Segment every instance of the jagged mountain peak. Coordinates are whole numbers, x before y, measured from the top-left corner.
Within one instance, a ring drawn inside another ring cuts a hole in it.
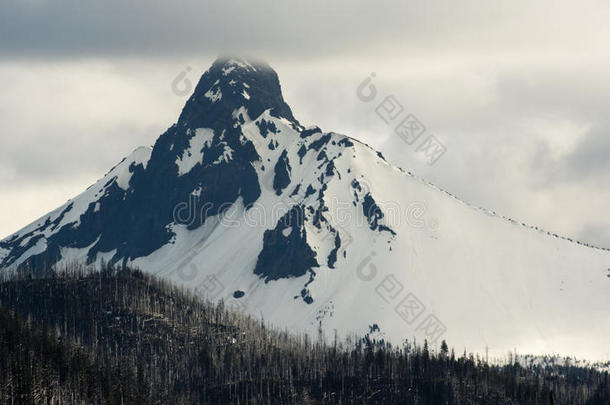
[[[177,122],[158,138],[152,150],[137,150],[81,195],[0,243],[0,267],[59,265],[74,260],[130,264],[193,288],[211,299],[223,299],[279,325],[308,330],[368,331],[370,325],[378,325],[387,339],[397,343],[412,337],[434,343],[442,337],[476,351],[488,346],[501,352],[522,341],[523,350],[538,351],[543,340],[551,351],[565,351],[572,341],[597,353],[607,349],[609,285],[606,280],[610,259],[608,252],[590,249],[468,205],[408,172],[393,167],[369,147],[346,136],[311,127],[302,128],[283,98],[278,76],[267,64],[236,58],[218,58],[202,76]],[[598,332],[591,332],[584,313],[590,313],[604,325]]]
[[[273,116],[284,118],[298,124],[290,108],[283,98],[278,75],[267,63],[232,57],[219,57],[201,77],[193,93],[186,103],[178,121],[178,126],[187,126],[192,128],[205,127],[214,128],[218,126],[224,126],[233,119],[233,112],[243,107],[251,119],[255,119],[268,109]]]
[[[267,62],[252,58],[246,58],[238,56],[226,55],[221,55],[211,64],[210,70],[221,69],[224,76],[226,76],[234,72],[240,72],[250,73],[273,70]]]

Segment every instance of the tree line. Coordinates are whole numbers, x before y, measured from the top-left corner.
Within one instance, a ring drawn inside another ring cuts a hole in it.
[[[216,304],[204,301],[190,292],[137,270],[106,265],[100,272],[75,264],[61,271],[20,271],[0,281],[0,403],[15,404],[273,404],[572,404],[594,405],[610,404],[610,381],[608,373],[591,368],[553,362],[521,365],[516,358],[504,365],[489,364],[479,356],[465,353],[458,355],[443,341],[439,349],[410,342],[397,346],[365,336],[329,341],[270,327],[263,321],[226,307],[222,302]]]

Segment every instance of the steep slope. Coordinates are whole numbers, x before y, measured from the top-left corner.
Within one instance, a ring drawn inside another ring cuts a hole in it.
[[[610,312],[609,251],[561,238],[472,206],[385,161],[379,153],[350,137],[300,125],[283,99],[277,75],[268,65],[235,59],[218,59],[203,76],[176,123],[160,136],[152,151],[138,150],[82,195],[0,243],[0,265],[11,268],[20,265],[62,265],[71,260],[102,261],[133,265],[188,286],[211,299],[219,299],[279,325],[300,330],[363,334],[374,329],[376,334],[395,343],[414,338],[437,345],[443,337],[470,350],[500,355],[515,347],[521,352],[546,353],[551,352],[595,358],[609,358]]]

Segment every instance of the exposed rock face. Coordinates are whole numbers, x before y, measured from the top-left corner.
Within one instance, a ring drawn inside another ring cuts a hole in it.
[[[376,325],[375,335],[399,345],[406,337],[437,344],[442,337],[458,347],[503,355],[515,346],[522,352],[539,350],[584,356],[607,352],[607,337],[610,333],[610,285],[607,278],[610,256],[607,250],[589,247],[467,204],[433,185],[386,162],[378,152],[350,137],[299,124],[284,100],[277,75],[267,64],[221,57],[204,73],[175,124],[158,138],[153,148],[138,148],[79,196],[0,242],[0,268],[61,265],[73,260],[99,264],[102,260],[132,265],[179,283],[208,298],[236,305],[277,325],[318,333],[320,327],[331,338],[335,329],[341,334],[369,331],[370,325]],[[596,319],[596,329],[589,327],[589,319]]]

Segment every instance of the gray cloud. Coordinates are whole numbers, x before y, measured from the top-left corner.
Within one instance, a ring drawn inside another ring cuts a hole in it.
[[[587,133],[583,140],[579,143],[575,150],[566,158],[566,176],[578,179],[586,178],[598,181],[600,186],[607,188],[610,184],[610,125],[603,127],[597,127]]]
[[[44,134],[44,138],[30,138],[15,142],[3,141],[0,153],[0,182],[6,187],[13,187],[29,179],[33,179],[44,182],[52,180],[63,179],[73,176],[76,172],[99,176],[106,172],[123,157],[140,144],[152,143],[157,135],[152,128],[136,128],[128,126],[120,126],[110,129],[99,129],[93,128],[85,135],[81,132],[68,130],[48,132]]]
[[[3,2],[0,17],[0,54],[4,57],[40,57],[45,58],[97,56],[101,54],[119,56],[143,56],[152,57],[191,53],[214,54],[221,52],[308,53],[319,53],[360,45],[382,28],[396,29],[396,22],[387,2],[383,1],[373,6],[364,2],[276,2],[268,0],[258,1],[205,1],[163,2],[111,0],[103,3],[72,0],[60,0],[55,2],[39,1]],[[402,19],[406,26],[414,27],[416,22],[405,12]],[[337,35],[341,30],[349,31],[349,35]]]
[[[589,183],[591,187],[599,187],[600,191],[605,191],[610,183],[610,126],[597,126],[587,131],[579,140],[577,144],[564,156],[556,158],[548,140],[540,141],[537,145],[531,161],[531,170],[538,175],[536,182],[539,186],[554,187],[563,184],[580,184],[585,188]]]
[[[610,52],[607,47],[609,6],[597,1],[570,3],[546,1],[501,3],[484,1],[314,1],[306,2],[188,0],[180,3],[112,0],[104,2],[25,0],[0,4],[0,189],[7,190],[0,212],[11,212],[11,218],[0,218],[0,236],[10,233],[87,186],[140,144],[151,144],[176,118],[185,99],[171,93],[171,82],[187,65],[193,68],[188,78],[193,84],[218,53],[236,53],[266,58],[279,73],[286,98],[300,121],[355,136],[380,149],[392,161],[436,183],[468,201],[568,236],[580,237],[610,247],[610,227],[608,179],[610,149],[606,114],[610,105]],[[377,72],[377,86],[382,94],[393,94],[447,145],[448,153],[432,168],[423,163],[382,124],[371,107],[355,98],[355,86],[372,71]]]
[[[451,0],[423,1],[350,1],[346,0],[295,2],[231,0],[219,0],[170,2],[138,0],[132,1],[110,0],[102,2],[71,0],[24,0],[19,2],[3,1],[0,5],[0,56],[5,58],[18,57],[52,58],[97,56],[101,55],[160,57],[183,54],[216,54],[220,52],[258,53],[298,57],[327,55],[336,52],[374,52],[380,49],[407,56],[410,52],[435,49],[496,52],[500,49],[516,49],[538,44],[549,48],[574,45],[574,38],[568,33],[566,27],[605,21],[598,7],[590,11],[592,2],[581,2],[577,5],[563,4],[546,0],[532,4],[524,0],[499,5],[484,1],[466,0],[457,3]],[[578,37],[587,36],[588,31],[582,31]],[[525,5],[529,13],[523,12]]]

